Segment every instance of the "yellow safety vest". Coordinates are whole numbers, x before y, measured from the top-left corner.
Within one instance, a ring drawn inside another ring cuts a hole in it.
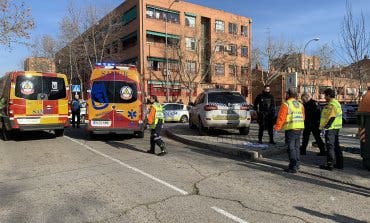
[[[341,129],[342,127],[342,111],[340,103],[335,99],[331,99],[329,103],[325,106],[322,112],[320,122],[320,129],[323,129],[324,127],[328,122],[332,116],[331,117],[332,111],[332,109],[335,109],[335,119],[331,126],[327,129],[329,130],[334,129]]]
[[[283,127],[281,128],[284,130],[303,129],[304,129],[304,116],[302,111],[303,107],[303,105],[298,101],[294,99],[290,99],[283,103],[288,107],[288,112],[286,122],[285,122]]]
[[[155,128],[157,124],[159,119],[164,119],[163,107],[160,103],[154,102],[152,108],[154,108],[156,112],[155,115],[155,119],[151,126],[150,125],[151,129],[154,129]]]

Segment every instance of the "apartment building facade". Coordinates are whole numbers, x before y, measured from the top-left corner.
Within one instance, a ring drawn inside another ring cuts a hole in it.
[[[250,100],[249,92],[251,64],[251,19],[241,16],[179,0],[127,0],[102,19],[100,25],[96,29],[103,33],[107,24],[111,24],[111,33],[105,43],[101,62],[111,62],[136,65],[142,75],[143,85],[147,95],[157,95],[161,101],[176,101],[180,99],[185,102],[192,99],[206,88],[226,88],[239,91]],[[68,69],[62,66],[66,64],[68,58],[61,55],[67,55],[68,45],[59,54],[57,67],[68,73]],[[89,72],[86,68],[84,72]]]

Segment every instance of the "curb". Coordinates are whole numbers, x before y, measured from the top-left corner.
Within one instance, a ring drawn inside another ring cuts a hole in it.
[[[256,151],[248,151],[241,149],[229,146],[223,146],[217,143],[213,144],[203,143],[204,142],[195,141],[181,137],[173,133],[167,129],[165,131],[166,136],[167,136],[172,139],[183,143],[192,145],[193,146],[202,148],[221,153],[234,156],[240,157],[245,159],[254,160],[258,160],[260,156],[258,152]]]

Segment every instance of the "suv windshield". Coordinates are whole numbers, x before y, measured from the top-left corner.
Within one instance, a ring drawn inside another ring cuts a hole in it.
[[[208,103],[220,103],[225,104],[232,103],[230,104],[244,103],[246,102],[242,95],[236,92],[210,92],[208,95]]]
[[[114,81],[94,81],[92,86],[91,93],[91,99],[96,102],[103,103],[131,103],[136,101],[137,99],[137,89],[136,84],[132,82]]]
[[[63,78],[54,77],[40,76],[18,76],[16,79],[16,84],[15,93],[16,97],[22,98],[30,100],[56,100],[66,98],[66,92],[65,83]]]

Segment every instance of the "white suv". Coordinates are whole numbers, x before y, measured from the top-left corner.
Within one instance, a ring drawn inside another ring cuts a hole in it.
[[[164,103],[163,106],[164,117],[165,117],[164,121],[167,122],[176,122],[187,123],[189,118],[189,113],[185,105],[178,103]]]
[[[226,90],[207,90],[199,95],[196,99],[194,104],[192,104],[189,113],[189,127],[193,129],[198,128],[199,134],[203,135],[206,131],[214,128],[221,129],[230,129],[235,128],[239,129],[240,134],[245,135],[249,134],[249,131],[251,119],[249,108],[245,99],[239,92]]]

